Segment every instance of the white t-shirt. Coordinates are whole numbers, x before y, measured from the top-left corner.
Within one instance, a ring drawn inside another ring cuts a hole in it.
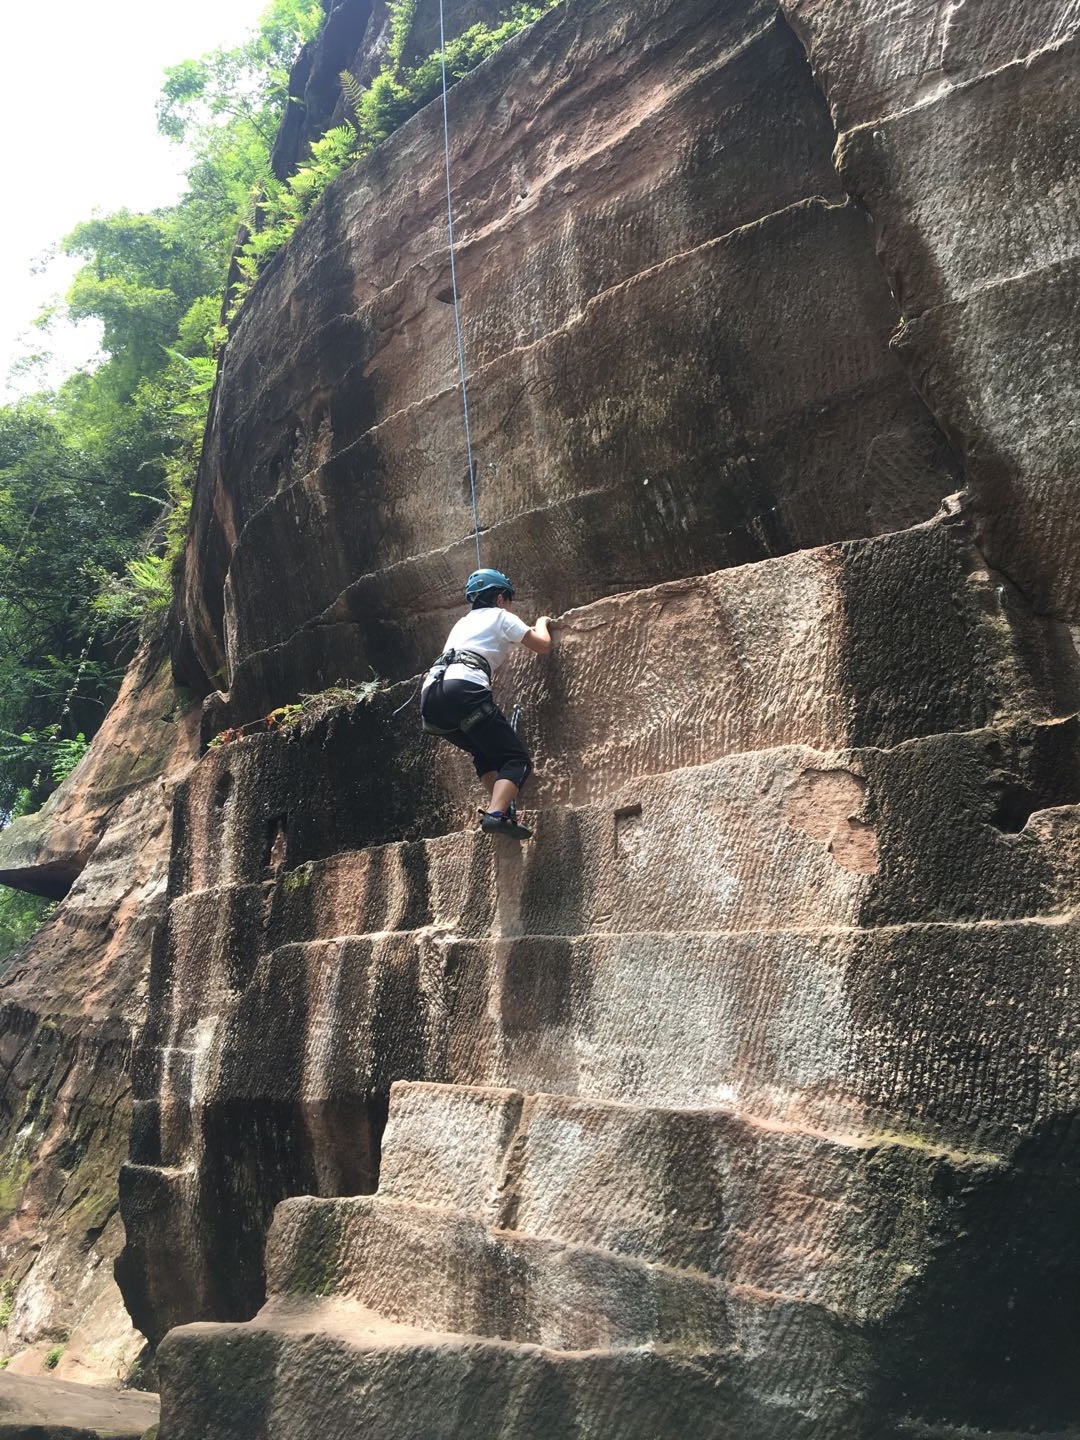
[[[470,611],[454,625],[447,638],[444,650],[468,649],[483,655],[489,662],[493,676],[503,664],[512,645],[520,643],[531,627],[510,611],[497,607],[486,607]],[[488,686],[488,676],[481,670],[459,663],[454,663],[446,668],[446,679],[461,679]],[[431,680],[430,673],[424,683],[425,687]]]

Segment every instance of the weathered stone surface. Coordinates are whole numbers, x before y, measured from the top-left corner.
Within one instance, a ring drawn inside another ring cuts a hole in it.
[[[723,0],[584,0],[554,10],[452,91],[452,153],[486,553],[520,579],[523,608],[562,612],[551,658],[518,657],[503,693],[521,698],[537,764],[530,847],[495,847],[475,832],[475,785],[463,757],[390,717],[409,692],[398,682],[328,720],[214,749],[176,790],[168,893],[135,1060],[132,1156],[121,1183],[126,1245],[117,1270],[132,1314],[152,1340],[188,1319],[160,1345],[167,1440],[289,1440],[378,1436],[794,1440],[1071,1434],[1077,1428],[1077,859],[1080,855],[1075,468],[1075,4],[854,0]],[[449,320],[438,109],[418,115],[336,185],[252,292],[226,350],[196,494],[178,653],[209,701],[209,733],[344,677],[405,681],[439,649],[474,557]],[[314,117],[344,64],[361,74],[386,43],[386,13],[349,1],[304,72]],[[71,973],[92,994],[92,946]]]
[[[869,0],[793,0],[785,7],[803,37],[838,122],[840,167],[847,189],[867,207],[875,222],[881,253],[906,322],[899,348],[935,417],[962,454],[989,561],[1013,577],[1039,608],[1072,618],[1080,608],[1075,482],[1076,339],[1074,326],[1080,174],[1077,168],[1077,42],[1080,14],[1071,0],[1040,0],[1030,5],[925,3],[888,5]]]
[[[763,5],[642,4],[615,15],[601,4],[554,12],[455,89],[472,122],[454,130],[467,339],[476,377],[475,434],[482,467],[482,511],[492,547],[516,556],[528,602],[553,611],[622,589],[923,520],[952,485],[950,458],[886,348],[896,316],[858,210],[843,204],[830,156],[834,136],[794,37]],[[458,464],[459,399],[443,292],[441,180],[419,157],[437,152],[439,116],[423,112],[337,186],[245,305],[218,387],[188,560],[187,613],[205,671],[231,692],[236,719],[349,672],[402,676],[441,641],[446,609],[455,602],[471,511]],[[647,92],[635,89],[622,61],[628,44],[650,49],[656,64]],[[517,93],[512,124],[505,111],[505,85],[526,66],[549,79]],[[269,584],[268,554],[290,555],[290,585]],[[396,240],[361,221],[377,205]]]
[[[698,1434],[709,1440],[735,1440],[739,1423],[718,1412],[718,1398],[728,1394],[723,1365],[696,1358],[690,1363],[651,1349],[571,1355],[469,1337],[436,1336],[386,1322],[357,1304],[336,1300],[282,1307],[249,1326],[187,1326],[170,1334],[159,1355],[167,1383],[163,1404],[165,1434],[180,1440],[235,1440],[260,1425],[298,1434],[316,1413],[323,1433],[336,1439],[385,1426],[392,1415],[404,1433],[442,1440],[468,1433],[541,1440],[560,1434],[603,1435],[615,1423],[626,1440],[646,1440],[661,1433]],[[232,1360],[227,1377],[207,1369],[208,1347],[228,1343]],[[284,1371],[297,1375],[298,1385],[284,1392],[272,1379]],[[810,1432],[787,1428],[787,1436]]]
[[[598,603],[560,619],[558,663],[518,655],[503,685],[504,696],[520,699],[539,770],[529,792],[537,805],[584,801],[617,792],[628,778],[698,765],[727,754],[793,743],[830,747],[854,743],[887,747],[912,737],[981,727],[1017,704],[1039,718],[1071,713],[1077,698],[1065,629],[1039,619],[1005,581],[989,572],[961,528],[938,522],[924,529],[679,582]],[[316,735],[286,745],[272,736],[221,748],[193,777],[178,824],[175,884],[181,890],[260,880],[270,859],[270,830],[286,824],[285,849],[273,861],[290,869],[309,859],[403,835],[433,834],[460,824],[473,800],[473,776],[468,764],[415,730],[415,710],[390,718],[411,692],[404,686],[356,707]],[[696,666],[710,673],[709,686],[687,683]],[[903,609],[914,592],[922,598],[919,607]]]
[[[898,346],[908,358],[914,379],[938,412],[946,415],[978,484],[974,518],[982,546],[1015,580],[1039,610],[1071,615],[1080,571],[1080,540],[1074,532],[1076,507],[1075,478],[1080,463],[1074,423],[1078,341],[1068,318],[1076,306],[1080,273],[1074,263],[1067,263],[978,293],[963,304],[937,307],[904,328]],[[1007,369],[997,358],[1005,346],[1011,358]]]
[[[827,1398],[829,1413],[807,1413],[776,1397],[766,1353],[752,1355],[758,1381],[739,1371],[737,1356],[684,1359],[650,1349],[573,1355],[467,1337],[436,1336],[388,1323],[349,1302],[331,1300],[273,1307],[251,1326],[187,1326],[171,1334],[160,1353],[167,1384],[162,1411],[176,1440],[235,1440],[256,1425],[272,1425],[279,1434],[300,1434],[316,1413],[323,1433],[336,1440],[398,1421],[403,1435],[423,1434],[439,1440],[480,1433],[498,1440],[545,1440],[569,1434],[600,1438],[614,1431],[628,1440],[653,1440],[657,1435],[700,1436],[707,1440],[827,1440],[838,1435],[872,1434],[882,1440],[968,1440],[970,1427],[910,1420],[881,1424],[873,1395],[840,1409],[828,1387],[852,1353],[835,1342],[827,1369],[804,1372],[808,1400]],[[208,1357],[228,1345],[232,1361],[227,1377],[207,1368]],[[790,1323],[785,1336],[788,1361],[799,1364],[799,1328]],[[1022,1440],[1021,1432],[981,1429],[987,1440]],[[1070,1430],[1040,1429],[1039,1440],[1070,1440]],[[285,1372],[296,1378],[290,1387],[275,1386],[274,1379]]]
[[[0,1435],[7,1440],[139,1440],[158,1419],[158,1401],[156,1396],[133,1392],[121,1393],[98,1390],[52,1378],[33,1378],[0,1374]]]
[[[962,452],[982,522],[981,538],[986,552],[1030,594],[1039,608],[1074,614],[1078,590],[1075,477],[1080,458],[1070,417],[1076,406],[1077,345],[1073,320],[1080,249],[1080,172],[1075,161],[1080,124],[1076,95],[1077,51],[1075,40],[1048,49],[844,138],[842,174],[873,214],[885,263],[906,321],[899,349],[923,394]]]
[[[844,130],[908,109],[1015,61],[1029,58],[1074,36],[1080,26],[1075,0],[1030,0],[1020,7],[989,0],[948,5],[938,0],[908,0],[897,6],[878,0],[783,0],[783,9],[803,39],[827,95],[839,129]]]
[[[121,805],[157,780],[167,785],[167,773],[178,750],[192,754],[196,740],[191,709],[177,693],[168,674],[168,661],[158,648],[140,653],[127,672],[118,697],[82,763],[37,812],[0,830],[0,883],[58,899],[67,894]]]
[[[1022,65],[1012,65],[929,103],[846,137],[841,157],[841,171],[870,207],[879,228],[884,262],[904,317],[916,317],[932,306],[964,298],[988,286],[1080,258],[1080,164],[1075,155],[1080,116],[1075,89],[1077,46],[1072,44],[1051,50]]]
[[[237,1141],[259,1183],[238,1194],[218,1222],[230,1233],[270,1186],[291,1145],[293,1168],[316,1145],[327,1167],[349,1163],[362,1183],[371,1148],[360,1144],[367,1106],[400,1074],[585,1094],[640,1103],[722,1105],[735,1099],[777,1116],[812,1115],[817,1124],[864,1116],[924,1116],[956,1139],[974,1126],[998,1127],[992,1092],[1009,1086],[1021,1124],[1034,1124],[1069,1103],[1068,1033],[1072,1003],[1058,993],[1071,976],[1073,932],[1059,923],[1034,920],[946,926],[930,924],[859,930],[687,933],[654,932],[466,941],[422,932],[284,948],[260,964],[248,993],[205,1028],[216,1037],[207,1087],[192,1118],[163,1105],[161,1141],[167,1168],[193,1148],[239,1104],[267,1109],[268,1129]],[[894,1073],[874,1053],[897,1046],[905,1029],[920,1031],[927,1046],[953,1059],[935,1092],[927,1091],[920,1074]],[[1051,1018],[1056,1041],[1044,1054],[1029,1055],[1032,1012],[1020,1007],[1020,996]],[[937,994],[922,995],[920,986],[947,953],[955,978]],[[980,993],[959,1018],[951,1013],[959,995],[981,974]],[[334,1113],[351,1137],[351,1156],[335,1152]],[[247,1038],[260,1022],[274,1043],[265,1054]],[[171,1067],[160,1079],[166,1096],[185,1076]],[[329,1006],[326,987],[346,989],[347,1005]],[[320,1052],[308,1052],[304,1023],[319,1037]],[[219,1160],[212,1151],[202,1157],[209,1178]],[[129,1241],[147,1220],[131,1214]],[[774,996],[788,1032],[768,1009]]]
[[[663,301],[657,301],[647,276],[594,301],[579,323],[549,342],[555,353],[514,350],[503,373],[484,376],[491,412],[504,417],[520,393],[543,392],[551,431],[538,466],[535,414],[520,408],[500,425],[501,446],[486,445],[482,426],[477,440],[489,462],[515,471],[484,511],[492,550],[513,555],[530,580],[526,601],[550,609],[679,573],[693,573],[862,531],[868,502],[859,489],[876,471],[872,444],[883,431],[910,429],[922,421],[910,399],[884,395],[868,416],[859,390],[898,384],[884,341],[894,320],[882,292],[879,321],[858,295],[844,298],[856,275],[880,283],[860,214],[816,202],[764,221],[770,236],[746,230],[673,260],[662,269]],[[380,476],[378,465],[354,454],[269,500],[237,540],[226,598],[241,593],[244,607],[227,616],[230,675],[311,621],[357,625],[363,660],[397,679],[413,627],[424,656],[441,643],[448,608],[457,602],[462,559],[440,552],[461,538],[465,511],[439,488],[410,477],[392,534],[372,556],[359,556],[350,539],[372,539],[371,513],[358,503],[357,475]],[[739,357],[711,396],[698,396],[702,430],[691,456],[678,454],[670,439],[698,418],[669,413],[692,402],[692,378],[671,375],[664,329],[680,333],[692,355],[724,345]],[[914,436],[903,479],[918,486],[920,465],[927,471],[917,511],[906,496],[906,521],[927,518],[950,485],[948,470]],[[408,454],[457,423],[460,396],[446,391],[438,415],[408,412],[413,435],[381,435],[392,454]],[[295,583],[269,591],[264,556],[294,545],[298,533],[321,547],[319,564],[300,563]],[[804,269],[791,283],[806,300],[806,317],[770,313],[770,298],[784,293],[760,278],[761,250],[776,250],[777,272]],[[599,566],[595,538],[606,527],[602,516],[636,541]],[[786,374],[778,365],[772,338],[784,322],[797,332]],[[659,351],[612,348],[610,336],[627,331],[653,337]],[[855,474],[838,471],[838,451],[859,457]],[[713,337],[718,314],[741,333]],[[433,511],[430,523],[409,522],[413,505]],[[603,443],[609,428],[621,437],[617,453]],[[357,578],[397,561],[397,573]],[[752,311],[741,309],[757,286],[762,292]],[[394,643],[373,648],[388,627]],[[519,451],[516,466],[505,453],[507,442]],[[831,487],[827,510],[820,487]]]
[[[718,1110],[668,1110],[547,1095],[516,1096],[514,1129],[491,1172],[500,1203],[496,1214],[487,1187],[466,1204],[449,1206],[438,1160],[425,1187],[420,1167],[407,1195],[393,1182],[423,1136],[452,1145],[460,1113],[489,1106],[492,1093],[463,1087],[399,1084],[394,1087],[384,1152],[384,1172],[376,1199],[350,1202],[297,1200],[279,1206],[268,1246],[269,1292],[355,1293],[355,1286],[379,1286],[380,1266],[396,1267],[383,1247],[378,1262],[364,1258],[367,1233],[426,1224],[431,1206],[494,1220],[486,1244],[494,1252],[523,1245],[523,1236],[636,1260],[780,1297],[865,1315],[867,1305],[886,1315],[893,1296],[922,1262],[898,1259],[889,1247],[898,1232],[907,1233],[912,1257],[928,1252],[932,1235],[950,1228],[953,1199],[961,1186],[991,1183],[1001,1175],[1001,1161],[992,1154],[963,1156],[893,1136],[803,1132]],[[491,1325],[521,1340],[533,1324],[522,1289],[511,1306],[504,1300],[485,1307],[474,1324],[453,1327],[491,1334]],[[396,1289],[375,1308],[446,1303],[446,1288],[412,1281],[412,1299]],[[860,1245],[852,1247],[853,1226],[866,1227]],[[808,1276],[804,1256],[815,1255],[816,1270]],[[847,1149],[847,1166],[837,1165],[837,1152]],[[404,1130],[398,1120],[399,1107],[409,1115]]]
[[[87,757],[39,815],[14,824],[0,836],[4,882],[47,894],[53,882],[68,895],[50,921],[14,959],[0,985],[0,1176],[0,1265],[10,1309],[2,1344],[11,1368],[39,1376],[47,1352],[62,1348],[55,1377],[113,1384],[129,1370],[145,1343],[131,1325],[112,1277],[112,1262],[123,1245],[123,1228],[117,1216],[117,1171],[128,1144],[131,1109],[130,1061],[133,1035],[144,1016],[151,938],[164,910],[172,790],[195,759],[199,714],[174,689],[160,652],[141,655]]]
[[[1060,850],[1080,783],[1073,760],[1074,722],[1055,725],[934,737],[888,751],[834,752],[787,749],[737,756],[667,776],[628,781],[608,799],[581,809],[532,814],[536,841],[526,854],[494,862],[490,846],[475,834],[363,851],[301,866],[276,880],[270,875],[177,898],[173,903],[168,970],[173,988],[163,999],[198,1006],[219,995],[235,995],[251,981],[259,952],[300,941],[345,939],[386,931],[419,931],[431,925],[475,935],[496,924],[502,935],[679,929],[706,931],[899,923],[923,917],[962,920],[1069,911],[1069,857]],[[706,832],[686,844],[684,813],[693,807]],[[1051,838],[1034,821],[1049,808],[1060,818]],[[663,858],[677,855],[680,865],[663,875]]]
[[[169,931],[156,968],[154,1020],[142,1039],[135,1148],[125,1181],[125,1293],[148,1334],[195,1314],[250,1315],[263,1295],[261,1236],[274,1201],[296,1191],[373,1190],[378,1177],[377,1140],[394,1078],[553,1092],[636,1106],[729,1108],[734,1123],[842,1133],[853,1151],[880,1134],[916,1134],[919,1145],[1011,1155],[1016,1131],[1058,1123],[1072,1103],[1066,1042],[1075,941],[1066,920],[1074,899],[1061,839],[1072,834],[1079,795],[1074,722],[1054,718],[1069,686],[1051,662],[1061,638],[983,570],[962,529],[941,522],[895,537],[800,556],[591,606],[564,620],[565,667],[583,706],[535,705],[549,766],[588,793],[589,724],[599,739],[615,727],[610,709],[589,710],[605,655],[614,655],[631,738],[639,675],[644,738],[598,769],[602,799],[567,810],[563,784],[544,792],[529,850],[497,853],[475,832],[338,854],[372,810],[338,803],[370,769],[369,753],[333,721],[299,743],[271,735],[211,753],[179,795]],[[690,666],[708,651],[711,624],[720,642],[716,660],[777,697],[725,680],[713,695],[715,724],[672,723],[661,745],[647,734],[666,665],[675,706]],[[502,1119],[491,1141],[465,1126],[473,1197],[491,1190],[491,1165],[506,1142]],[[832,752],[770,742],[795,733],[861,734],[878,745]],[[895,619],[906,579],[915,576],[932,608]],[[933,1063],[933,1084],[896,1049],[913,1033]],[[981,729],[986,717],[1019,710],[1044,719]],[[434,1203],[461,1209],[455,1166]],[[266,843],[274,815],[289,835],[283,852]],[[377,724],[379,699],[359,709],[353,723]],[[189,1256],[184,1288],[172,1280],[176,1252]],[[1043,1028],[1037,1058],[1025,1028],[1034,1014]],[[451,1325],[446,1314],[403,1317],[431,1328]],[[866,626],[845,645],[843,624],[856,613]],[[428,1124],[426,1145],[438,1151],[445,1125]],[[702,744],[735,751],[701,765]],[[997,1112],[1000,1093],[1011,1096],[1008,1122]],[[175,1238],[157,1254],[162,1225]]]
[[[910,1233],[912,1255],[924,1254],[932,1232],[949,1225],[949,1199],[961,1179],[992,1178],[998,1167],[991,1155],[963,1157],[904,1143],[902,1137],[816,1133],[763,1124],[724,1110],[665,1110],[540,1094],[533,1103],[508,1176],[502,1223],[509,1228],[573,1244],[584,1244],[726,1279],[729,1283],[859,1314],[874,1306],[883,1315],[906,1274],[890,1249],[897,1230]],[[815,1270],[808,1272],[806,1255],[815,1256]]]
[[[422,1203],[494,1218],[500,1203],[498,1191],[507,1154],[520,1124],[523,1097],[516,1091],[467,1089],[451,1086],[397,1084],[391,1087],[391,1118],[383,1138],[379,1180],[381,1195],[400,1201],[418,1200]]]
[[[383,1204],[378,1197],[357,1197],[348,1201],[291,1201],[279,1207],[268,1250],[271,1283],[277,1289],[307,1292],[318,1287],[347,1294],[389,1319],[429,1330],[523,1340],[559,1350],[630,1349],[653,1343],[688,1350],[722,1348],[730,1339],[723,1291],[704,1277],[631,1260],[591,1247],[553,1243],[523,1234],[490,1230],[473,1217],[425,1207]],[[337,1242],[328,1254],[319,1250],[329,1229]]]
[[[398,1409],[383,1389],[399,1364],[411,1363],[419,1390],[439,1414],[424,1433],[557,1434],[572,1420],[581,1435],[606,1435],[614,1416],[621,1434],[702,1434],[712,1436],[951,1435],[951,1426],[878,1422],[881,1383],[909,1386],[912,1369],[933,1364],[938,1337],[932,1257],[949,1244],[992,1250],[1008,1228],[1008,1168],[995,1156],[948,1154],[895,1135],[864,1139],[763,1127],[720,1111],[667,1112],[541,1096],[524,1099],[514,1144],[505,1152],[501,1222],[493,1229],[464,1213],[425,1203],[446,1195],[438,1168],[427,1198],[419,1182],[408,1203],[389,1197],[334,1201],[296,1200],[279,1207],[269,1245],[271,1302],[249,1326],[187,1326],[172,1332],[160,1350],[167,1416],[183,1437],[194,1414],[208,1414],[213,1437],[243,1436],[252,1416],[236,1403],[243,1392],[267,1422],[293,1434],[300,1402],[328,1369],[340,1380],[323,1416],[328,1435],[345,1437],[363,1422],[416,1424],[407,1395]],[[398,1085],[393,1096],[411,1115],[406,1127],[388,1126],[386,1165],[393,1172],[406,1158],[392,1149],[411,1145],[425,1110],[436,1134],[464,1106],[489,1108],[494,1096],[444,1087]],[[564,1364],[561,1408],[536,1407],[530,1366],[546,1371]],[[662,1421],[633,1404],[635,1374],[652,1364],[651,1384],[673,1407]],[[234,1394],[226,1397],[210,1377],[222,1344],[229,1345]],[[976,1342],[996,1349],[1024,1344],[1019,1325],[994,1338],[975,1320]],[[913,1337],[896,1318],[928,1304],[929,1330]],[[1036,1293],[1022,1286],[1012,1296],[1027,1318]],[[860,1342],[853,1322],[882,1321]],[[487,1386],[482,1420],[471,1385]],[[774,1386],[782,1373],[787,1401],[780,1409]],[[298,1378],[289,1386],[271,1382],[283,1369]],[[663,1336],[662,1348],[634,1343]],[[1057,1211],[1055,1245],[1066,1215]],[[817,1368],[828,1355],[827,1382]]]

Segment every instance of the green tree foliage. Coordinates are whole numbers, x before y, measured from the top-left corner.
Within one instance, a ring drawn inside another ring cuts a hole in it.
[[[262,14],[259,26],[241,45],[184,61],[168,69],[158,105],[158,125],[163,133],[177,140],[194,140],[205,145],[208,130],[219,120],[243,122],[258,134],[267,153],[271,148],[288,94],[289,71],[300,47],[317,36],[324,14],[319,0],[274,0]]]
[[[168,361],[163,348],[176,341],[179,324],[193,304],[220,291],[222,257],[193,242],[175,216],[165,213],[142,216],[125,211],[81,223],[63,242],[65,253],[85,259],[67,294],[67,314],[74,320],[96,318],[102,323],[102,344],[109,361],[92,376],[94,389],[110,392],[123,402],[130,399],[138,385],[159,372]]]
[[[257,30],[244,45],[185,62],[167,72],[158,114],[162,130],[184,143],[192,157],[187,192],[176,205],[144,215],[123,211],[86,220],[61,242],[61,249],[82,261],[62,308],[67,317],[101,322],[103,361],[48,392],[0,408],[0,822],[40,805],[100,723],[137,636],[158,622],[171,598],[173,566],[186,534],[190,494],[223,332],[219,323],[228,265],[238,226],[249,216],[254,195],[269,179],[269,148],[287,98],[288,69],[300,45],[315,33],[323,12],[318,0],[273,0]],[[19,937],[40,909],[32,899],[0,890],[0,932]]]
[[[413,67],[405,67],[403,58],[416,0],[403,0],[400,11],[394,15],[388,61],[367,90],[358,96],[354,90],[350,95],[363,146],[368,149],[383,141],[406,120],[441,93],[443,51],[435,51]],[[446,43],[445,60],[448,84],[454,83],[475,68],[516,34],[540,18],[558,0],[541,0],[541,3],[519,3],[512,5],[498,25],[475,24]]]
[[[0,972],[15,952],[19,950],[54,912],[57,904],[44,898],[5,887],[0,887]]]
[[[7,887],[0,886],[0,975],[6,967],[9,960],[56,910],[56,902]],[[12,819],[33,809],[33,804],[30,790],[23,790],[18,794],[12,807]],[[0,1293],[0,1325],[6,1323],[3,1319],[4,1297]]]
[[[181,208],[183,222],[206,244],[216,245],[224,263],[233,245],[238,225],[249,220],[254,200],[272,178],[269,163],[270,149],[288,99],[289,70],[299,48],[316,36],[324,14],[318,0],[273,0],[257,29],[242,45],[181,62],[167,70],[157,110],[159,129],[167,136],[186,145],[195,157],[188,171],[188,190]],[[224,279],[214,290],[220,303]]]
[[[0,410],[0,739],[45,733],[51,725],[61,726],[67,740],[96,728],[114,691],[119,666],[107,647],[88,644],[87,607],[91,588],[85,574],[91,563],[120,568],[137,549],[137,537],[154,513],[154,503],[128,493],[127,475],[104,467],[100,450],[66,430],[54,399],[39,396]],[[51,764],[45,765],[39,747],[24,744],[0,757],[0,816],[10,811],[18,791],[27,787],[40,802],[54,782]]]

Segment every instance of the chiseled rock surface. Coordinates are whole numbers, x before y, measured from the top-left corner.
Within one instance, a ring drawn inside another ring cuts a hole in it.
[[[501,1206],[500,1188],[504,1159],[519,1129],[524,1096],[513,1090],[473,1089],[451,1086],[401,1084],[396,1087],[393,1115],[384,1134],[380,1170],[380,1191],[385,1196],[496,1218]],[[439,1123],[431,1125],[433,1107]]]
[[[131,1157],[120,1182],[127,1243],[117,1270],[133,1319],[160,1348],[165,1440],[289,1440],[381,1436],[780,1440],[1065,1436],[1077,1428],[1077,886],[1080,822],[1074,465],[1075,4],[857,0],[584,0],[557,8],[454,89],[452,145],[487,559],[513,569],[525,608],[561,612],[554,656],[518,658],[508,679],[537,759],[530,847],[497,847],[477,834],[469,767],[393,712],[443,638],[473,551],[447,300],[439,109],[422,112],[338,182],[252,292],[227,347],[197,485],[183,605],[191,656],[219,691],[203,719],[210,731],[370,667],[394,684],[323,722],[213,749],[176,791],[167,914],[154,951],[148,1019],[136,1047]],[[367,29],[309,56],[311,77],[378,53],[386,15],[375,8]]]
[[[1068,662],[1072,644],[1064,626],[1040,619],[1005,580],[989,571],[954,513],[912,531],[686,579],[596,603],[560,618],[558,662],[517,655],[504,682],[505,699],[520,700],[539,771],[528,792],[536,806],[586,802],[616,793],[635,777],[666,773],[742,752],[800,743],[824,749],[858,745],[888,748],[913,738],[987,726],[1016,713],[1047,720],[1076,710],[1077,684]],[[470,818],[476,790],[471,766],[418,732],[415,706],[393,718],[414,687],[413,682],[363,701],[313,734],[285,745],[275,736],[257,736],[213,753],[193,776],[177,819],[174,886],[185,891],[261,879],[271,858],[274,826],[285,824],[287,867],[351,848],[454,830]]]
[[[0,1374],[0,1436],[5,1440],[139,1440],[157,1423],[158,1401],[156,1396],[137,1392],[109,1393],[55,1379],[15,1376]]]
[[[618,591],[922,521],[957,484],[949,450],[887,347],[897,317],[863,213],[846,201],[832,162],[834,131],[794,34],[769,4],[641,1],[615,9],[596,0],[557,9],[455,87],[452,141],[466,338],[475,391],[474,423],[488,551],[514,557],[525,604],[554,612]],[[205,674],[230,695],[230,718],[245,719],[347,673],[403,678],[438,648],[468,560],[469,506],[449,310],[439,106],[423,111],[340,181],[255,288],[229,341],[198,482],[187,570],[186,619]],[[629,52],[650,54],[647,80],[625,61]],[[269,556],[290,557],[287,586]]]
[[[153,1339],[183,1320],[255,1316],[246,1329],[181,1328],[161,1349],[166,1412],[182,1437],[208,1417],[222,1437],[247,1434],[198,1378],[224,1341],[284,1435],[307,1381],[270,1378],[325,1345],[357,1382],[337,1410],[340,1435],[384,1412],[389,1374],[419,1352],[433,1357],[432,1401],[453,1436],[460,1337],[480,1337],[467,1368],[496,1386],[510,1346],[542,1348],[515,1372],[527,1394],[549,1373],[566,1374],[563,1418],[522,1422],[598,1430],[587,1387],[621,1353],[619,1427],[639,1422],[621,1407],[639,1382],[669,1390],[686,1424],[706,1435],[901,1433],[909,1412],[986,1422],[1070,1404],[1064,1344],[1038,1299],[1048,1272],[1075,1275],[1080,1258],[1069,1228],[1067,1134],[1074,1103],[1075,852],[1080,836],[1080,771],[1066,635],[987,570],[953,505],[937,520],[899,535],[835,546],[596,602],[559,620],[563,643],[532,671],[531,714],[544,762],[530,847],[496,849],[469,824],[458,759],[385,717],[400,695],[380,696],[298,737],[258,736],[211,752],[178,792],[168,927],[154,965],[154,1003],[136,1063],[137,1123],[121,1190],[128,1241],[119,1272],[135,1319]],[[392,820],[418,837],[373,847],[369,827],[409,772],[427,808]],[[965,1288],[981,1295],[962,1344],[948,1333]],[[518,1433],[516,1380],[489,1433]],[[305,1191],[331,1198],[279,1205],[264,1266],[261,1241],[276,1201]],[[622,700],[622,747],[612,754],[611,674]],[[394,734],[400,759],[384,772],[370,758]]]
[[[49,1351],[62,1349],[55,1377],[109,1385],[123,1378],[145,1343],[133,1328],[112,1275],[113,1260],[124,1242],[118,1213],[117,1174],[131,1131],[131,1039],[144,1018],[152,936],[163,912],[168,864],[172,789],[196,758],[199,710],[177,694],[160,651],[141,654],[129,672],[119,697],[81,766],[40,812],[0,834],[4,882],[47,894],[62,880],[66,896],[52,918],[13,960],[0,985],[0,1176],[0,1267],[10,1308],[2,1343],[11,1370],[39,1376]]]
[[[948,1435],[961,1431],[889,1419],[884,1398],[904,1401],[918,1365],[922,1385],[957,1390],[956,1360],[977,1356],[987,1334],[949,1334],[960,1306],[1002,1305],[1001,1278],[978,1271],[1013,1234],[1009,1191],[1019,1172],[999,1154],[950,1151],[900,1133],[807,1132],[707,1108],[676,1110],[441,1086],[396,1085],[385,1140],[386,1173],[413,1181],[350,1200],[293,1200],[279,1206],[268,1244],[269,1303],[249,1325],[180,1327],[161,1346],[165,1432],[181,1440],[300,1432],[302,1406],[316,1404],[327,1435],[346,1436],[368,1426],[404,1436],[426,1402],[424,1433],[437,1436],[594,1434],[739,1436]],[[1045,1207],[1056,1215],[1055,1232],[1010,1261],[1010,1283],[1026,1266],[1050,1264],[1067,1230],[1067,1181]],[[941,1252],[961,1252],[979,1289],[958,1298],[934,1271]],[[997,1344],[1024,1350],[1034,1295]],[[212,1362],[228,1352],[228,1394]],[[952,1343],[948,1366],[933,1351],[948,1335]],[[931,1334],[912,1333],[914,1317],[933,1326]]]
[[[1025,4],[923,1],[898,5],[871,0],[783,0],[783,7],[803,37],[839,128],[839,168],[849,192],[865,204],[875,221],[880,251],[905,320],[898,351],[931,409],[956,446],[979,513],[985,552],[1044,608],[1076,621],[1080,614],[1080,534],[1076,483],[1080,454],[1075,424],[1080,364],[1075,316],[1080,258],[1080,101],[1076,84],[1080,14],[1073,0],[1031,0]]]

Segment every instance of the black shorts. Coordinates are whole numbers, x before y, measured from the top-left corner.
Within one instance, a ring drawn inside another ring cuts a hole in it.
[[[465,733],[456,728],[460,720],[485,700],[491,701],[491,692],[487,687],[466,680],[437,678],[421,694],[421,716],[441,730],[451,731],[442,737],[471,756],[478,776],[494,771],[500,779],[508,779],[521,788],[533,768],[529,754],[502,712],[493,704],[492,712]]]

